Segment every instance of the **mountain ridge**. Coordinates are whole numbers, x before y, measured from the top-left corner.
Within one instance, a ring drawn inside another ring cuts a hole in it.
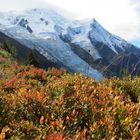
[[[105,76],[118,76],[117,72],[113,70],[114,75],[111,75],[109,72],[105,73],[101,70],[112,64],[111,60],[120,55],[124,56],[130,53],[134,54],[138,59],[133,65],[137,64],[140,57],[138,54],[140,50],[136,47],[117,36],[110,33],[105,29],[94,19],[87,21],[81,21],[68,19],[62,16],[56,12],[52,10],[48,9],[39,9],[35,8],[37,9],[28,10],[21,12],[17,13],[11,12],[13,13],[0,13],[0,32],[11,38],[30,49],[34,49],[39,52],[39,53],[50,61],[59,65],[59,61],[62,65],[60,67],[62,66],[68,70],[75,72],[81,72],[88,75],[93,77],[98,80],[103,78]],[[108,69],[114,69],[113,66]],[[116,66],[120,68],[120,64]],[[114,63],[119,63],[118,60]],[[123,69],[126,67],[124,65]],[[133,55],[129,56],[133,57]],[[130,65],[128,69],[130,69]]]

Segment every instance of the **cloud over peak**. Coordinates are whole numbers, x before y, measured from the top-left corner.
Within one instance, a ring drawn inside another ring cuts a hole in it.
[[[66,15],[71,15],[67,13],[70,13],[74,18],[78,19],[89,18],[95,18],[108,30],[117,35],[126,39],[127,40],[140,39],[140,1],[138,0],[23,0],[0,0],[0,10],[2,11],[15,10],[23,10],[29,8],[39,8],[43,7],[44,8],[49,6]],[[62,8],[69,12],[63,12],[63,10],[59,10]],[[52,5],[47,5],[49,4],[47,3],[52,4]]]

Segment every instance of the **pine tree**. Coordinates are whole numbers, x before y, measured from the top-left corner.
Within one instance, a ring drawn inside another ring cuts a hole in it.
[[[127,77],[131,76],[129,70],[127,69],[123,69],[122,73],[122,77]]]
[[[3,49],[13,56],[14,58],[16,55],[16,49],[13,47],[8,46],[6,42],[5,41],[1,47]]]
[[[27,64],[30,64],[36,66],[34,67],[39,67],[39,64],[35,57],[34,52],[33,54],[33,50],[30,50],[28,56],[27,60]]]
[[[2,50],[3,49],[9,53],[11,52],[6,42],[4,42],[2,46]]]

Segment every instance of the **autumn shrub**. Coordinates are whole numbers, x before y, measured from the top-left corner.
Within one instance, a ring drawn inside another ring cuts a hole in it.
[[[87,77],[81,74],[70,74],[62,69],[59,70],[54,68],[47,71],[29,65],[25,66],[23,65],[19,66],[17,63],[6,58],[0,66],[0,72],[1,76],[0,81],[0,139],[4,139],[47,140],[53,140],[72,139],[76,140],[93,139],[107,139],[133,139],[138,140],[140,133],[140,103],[139,93],[140,77],[132,78],[127,78],[121,79],[115,78],[107,79],[97,82],[92,77]],[[6,68],[3,64],[6,63]]]
[[[132,77],[134,78],[128,77],[126,77],[122,79],[116,78],[107,79],[106,81],[103,81],[108,84],[111,83],[112,83],[113,88],[119,90],[121,90],[126,96],[130,96],[131,100],[134,102],[139,102],[138,99],[139,101],[140,93],[140,78],[138,77]]]

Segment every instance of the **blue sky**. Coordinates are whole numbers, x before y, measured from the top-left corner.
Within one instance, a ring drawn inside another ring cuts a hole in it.
[[[140,48],[140,40],[132,40],[131,43],[132,43],[138,47]]]
[[[76,19],[95,18],[102,25],[108,30],[114,34],[115,34],[125,39],[130,42],[131,42],[140,47],[140,0],[0,0],[0,11],[19,10],[23,10],[29,8],[33,8],[44,7],[42,8],[48,7],[48,6],[60,11],[63,14],[68,15]],[[62,9],[64,10],[59,10]],[[68,12],[63,12],[66,11]]]

